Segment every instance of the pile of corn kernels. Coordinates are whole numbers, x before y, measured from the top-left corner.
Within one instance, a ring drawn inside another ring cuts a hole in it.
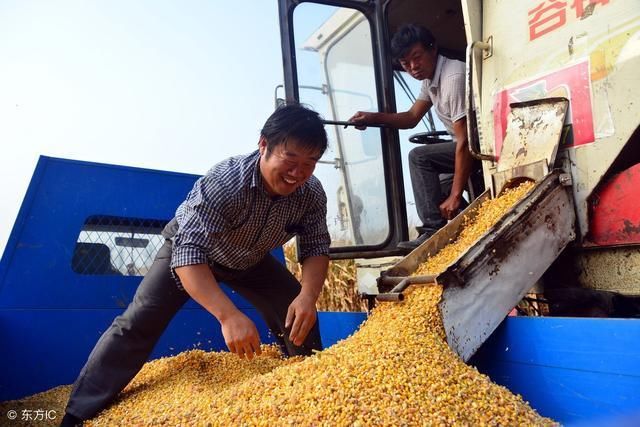
[[[93,426],[130,425],[188,425],[197,426],[262,425],[447,425],[552,425],[552,421],[539,416],[521,399],[462,362],[446,344],[437,306],[442,290],[437,286],[422,286],[409,293],[405,302],[380,304],[358,331],[349,338],[324,351],[302,360],[285,362],[274,353],[266,354],[252,361],[241,360],[230,354],[219,354],[208,358],[201,352],[193,352],[149,363],[125,392],[119,403],[106,410],[88,424]]]
[[[504,190],[500,196],[494,199],[488,199],[481,203],[476,210],[473,219],[469,216],[463,217],[463,228],[457,239],[442,249],[436,254],[430,257],[416,269],[412,276],[431,275],[435,275],[443,271],[468,249],[473,244],[502,218],[506,212],[518,202],[534,186],[534,182],[526,181],[516,187]]]
[[[380,303],[359,330],[350,337],[325,350],[307,358],[283,359],[275,347],[264,347],[262,355],[249,362],[229,353],[194,350],[147,363],[114,404],[84,425],[92,426],[135,425],[199,426],[348,425],[352,426],[379,425],[557,425],[551,420],[540,416],[524,401],[459,359],[447,345],[437,305],[443,288],[435,285],[415,286],[407,292],[405,301],[398,303]],[[58,404],[63,406],[70,390],[52,389],[62,399]],[[28,406],[28,398],[20,402]],[[42,399],[47,393],[34,396]]]
[[[554,425],[553,421],[541,417],[520,398],[461,361],[446,344],[437,306],[442,288],[434,285],[417,287],[408,293],[404,303],[381,303],[356,333],[328,349],[305,359],[282,360],[275,350],[268,350],[261,356],[251,361],[242,360],[228,353],[206,353],[196,349],[173,357],[149,362],[121,395],[116,403],[85,424],[90,426],[141,425],[225,426],[234,425],[502,425]]]

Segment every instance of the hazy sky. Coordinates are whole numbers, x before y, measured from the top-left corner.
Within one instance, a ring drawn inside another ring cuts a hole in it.
[[[276,1],[254,0],[237,7],[228,1],[208,0],[182,2],[148,0],[70,1],[0,0],[0,138],[4,152],[0,178],[0,254],[3,251],[39,155],[43,155],[201,174],[218,161],[228,156],[250,151],[256,146],[261,126],[274,107],[274,89],[282,80],[282,65]]]

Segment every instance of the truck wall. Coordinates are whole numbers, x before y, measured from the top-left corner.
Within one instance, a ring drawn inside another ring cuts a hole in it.
[[[567,425],[611,426],[620,425],[637,425],[640,420],[640,395],[636,392],[640,386],[640,354],[636,343],[640,333],[640,319],[591,319],[535,317],[508,317],[483,345],[470,362],[494,381],[521,395],[541,414]]]

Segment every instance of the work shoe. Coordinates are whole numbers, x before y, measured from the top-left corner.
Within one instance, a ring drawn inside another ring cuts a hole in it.
[[[397,246],[398,248],[412,250],[416,249],[419,246],[431,237],[438,230],[432,229],[433,230],[428,230],[419,235],[416,239],[408,241],[399,242]]]
[[[81,419],[74,416],[68,413],[65,413],[64,417],[63,417],[59,426],[62,427],[79,427],[83,426],[83,422]]]

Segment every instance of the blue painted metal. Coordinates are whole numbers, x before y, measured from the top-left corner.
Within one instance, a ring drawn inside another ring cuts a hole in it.
[[[599,418],[616,417],[640,412],[640,319],[554,318],[508,317],[481,348],[471,361],[480,371],[489,375],[496,382],[523,396],[539,413],[564,423],[593,420]]]
[[[0,264],[0,401],[17,398],[73,381],[99,336],[130,301],[140,277],[78,275],[71,270],[71,259],[78,234],[87,217],[95,214],[141,218],[169,219],[198,176],[42,157],[39,161]],[[618,422],[635,421],[640,413],[640,320],[544,318],[516,318],[506,319],[474,357],[471,362],[498,383],[521,395],[542,414],[563,422],[603,426]],[[193,302],[189,302],[176,316],[154,350],[152,358],[171,355],[192,348],[220,350],[224,345],[217,321]],[[351,334],[365,318],[364,313],[319,313],[323,345],[329,346]],[[264,323],[250,305],[236,294],[230,294],[232,300],[255,321],[265,342],[271,341]],[[275,254],[283,259],[282,250]]]
[[[73,381],[100,335],[130,302],[141,279],[133,276],[79,275],[71,269],[71,260],[78,235],[88,217],[95,215],[169,220],[199,176],[153,170],[41,157],[38,162],[0,264],[0,356],[0,401],[17,398]],[[217,321],[193,301],[189,301],[172,322],[153,352],[153,358],[175,354],[186,349],[197,348],[221,350],[225,347]],[[339,316],[326,318],[323,314],[320,321],[327,323],[330,333],[322,338],[328,346],[354,329],[355,317],[347,315],[344,321]],[[265,324],[247,301],[225,288],[233,302],[256,322],[264,342],[272,342]],[[277,249],[273,254],[284,262],[283,250]]]
[[[366,319],[366,313],[353,313],[323,312],[319,312],[319,323],[321,331],[321,337],[323,345],[326,348],[352,335]]]
[[[0,264],[0,309],[83,309],[89,307],[95,309],[124,308],[133,295],[140,279],[132,276],[116,277],[101,275],[81,275],[72,271],[70,262],[78,235],[88,217],[94,215],[102,215],[137,218],[171,219],[179,203],[183,200],[198,176],[145,169],[51,158],[42,156],[39,161]],[[244,308],[249,305],[236,295],[233,300]],[[283,255],[280,249],[274,253],[283,261]],[[196,307],[196,303],[189,301],[188,307]]]

